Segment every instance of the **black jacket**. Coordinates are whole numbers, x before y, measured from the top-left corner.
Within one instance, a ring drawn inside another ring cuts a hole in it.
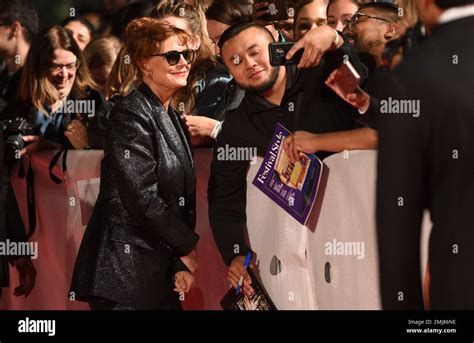
[[[423,305],[420,271],[420,225],[424,208],[429,209],[433,225],[429,245],[429,261],[431,278],[430,289],[431,308],[447,310],[474,309],[474,223],[473,219],[474,199],[474,63],[474,46],[467,42],[474,34],[474,16],[442,24],[434,30],[431,38],[425,40],[396,70],[386,84],[386,94],[379,100],[396,99],[419,101],[420,107],[419,116],[408,113],[387,113],[380,115],[377,121],[379,140],[377,191],[377,215],[382,303],[385,309],[421,309]]]
[[[4,142],[3,131],[0,129],[0,242],[6,242],[7,239],[12,242],[26,242],[28,238],[22,218],[19,209],[13,188],[10,182],[10,168],[4,161]],[[21,255],[9,256],[0,255],[0,287],[9,287],[9,273],[8,262],[13,265],[14,261]]]
[[[303,130],[315,133],[321,133],[348,130],[356,128],[352,107],[346,103],[324,84],[330,73],[342,63],[345,54],[349,57],[352,63],[362,77],[366,78],[366,71],[354,49],[347,42],[339,49],[327,53],[318,67],[298,70],[294,67],[287,68],[288,75],[285,92],[280,106],[271,104],[259,95],[247,92],[238,108],[228,112],[215,146],[208,189],[209,217],[215,240],[224,261],[228,265],[236,255],[244,255],[250,250],[245,241],[246,219],[246,209],[247,173],[250,161],[245,160],[232,160],[218,158],[226,148],[255,152],[259,156],[264,156],[272,139],[276,123],[281,122],[289,131]],[[327,157],[328,153],[319,152],[319,158]]]
[[[71,289],[79,300],[89,300],[93,297],[102,297],[138,309],[163,309],[168,297],[172,294],[172,278],[175,272],[186,269],[178,257],[189,253],[197,243],[199,237],[195,232],[195,175],[190,146],[178,114],[170,107],[168,113],[147,85],[143,84],[115,106],[109,119],[106,134],[105,155],[101,167],[101,187],[94,211],[84,236],[75,265]]]

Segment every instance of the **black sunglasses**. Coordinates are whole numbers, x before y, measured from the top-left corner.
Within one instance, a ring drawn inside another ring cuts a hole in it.
[[[196,50],[189,49],[182,51],[175,51],[177,50],[170,51],[163,53],[150,55],[150,57],[155,56],[160,56],[165,57],[169,65],[173,66],[179,63],[179,62],[182,55],[185,60],[185,61],[189,64],[193,62],[196,56]]]

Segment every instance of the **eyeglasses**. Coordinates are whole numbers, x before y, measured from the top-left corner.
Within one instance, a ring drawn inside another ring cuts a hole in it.
[[[196,50],[190,49],[186,49],[188,50],[180,51],[176,51],[174,50],[163,53],[150,55],[149,57],[156,56],[160,56],[165,57],[169,65],[173,66],[179,63],[181,57],[182,55],[185,60],[188,64],[189,64],[193,62],[196,56]]]
[[[361,21],[362,23],[361,18],[371,19],[380,20],[385,22],[389,24],[391,24],[392,23],[388,20],[380,17],[372,16],[362,13],[357,13],[355,14],[354,14],[348,24],[348,28],[352,31],[356,25],[360,23]]]
[[[61,64],[51,63],[49,67],[50,72],[55,73],[59,73],[65,66],[68,71],[73,71],[77,70],[80,65],[80,60],[75,60],[77,61],[67,64]]]

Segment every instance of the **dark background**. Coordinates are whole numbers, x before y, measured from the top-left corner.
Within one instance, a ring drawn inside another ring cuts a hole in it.
[[[70,8],[74,8],[76,12],[76,16],[79,15],[80,10],[84,8],[89,8],[99,10],[101,5],[101,0],[31,0],[36,9],[38,13],[40,22],[40,29],[56,24],[60,24],[62,20],[69,16],[69,12]]]

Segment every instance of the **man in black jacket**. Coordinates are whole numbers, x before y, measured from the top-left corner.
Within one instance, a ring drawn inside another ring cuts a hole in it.
[[[474,260],[474,224],[473,217],[474,195],[474,63],[474,46],[468,43],[469,37],[474,37],[474,0],[418,0],[417,4],[421,18],[431,36],[402,62],[390,79],[385,96],[380,99],[380,114],[378,119],[379,143],[377,194],[377,215],[382,301],[384,309],[423,309],[423,303],[420,263],[420,251],[421,221],[424,209],[429,209],[433,226],[429,243],[430,297],[431,308],[447,310],[474,309],[474,276],[472,272]]]
[[[247,151],[247,157],[264,156],[278,121],[292,131],[300,129],[316,133],[331,133],[337,131],[344,131],[349,141],[358,139],[359,149],[373,144],[373,137],[357,130],[352,115],[351,107],[324,85],[324,81],[332,70],[342,62],[343,56],[347,55],[362,76],[364,72],[356,53],[344,39],[334,30],[326,26],[310,30],[300,42],[296,44],[291,54],[299,48],[304,48],[305,52],[298,67],[307,69],[297,69],[293,67],[271,67],[269,61],[268,44],[273,42],[273,37],[264,27],[254,23],[241,23],[231,27],[224,32],[219,43],[223,60],[239,86],[246,91],[244,99],[237,109],[228,113],[215,147],[208,193],[210,222],[217,245],[226,264],[230,266],[228,276],[229,281],[235,288],[241,275],[245,275],[244,292],[251,293],[248,275],[243,268],[245,256],[250,249],[245,242],[244,235],[246,220],[246,178],[249,160],[224,155],[226,151]],[[327,152],[332,152],[338,141],[328,139],[325,146],[320,147],[320,157],[327,156]]]

